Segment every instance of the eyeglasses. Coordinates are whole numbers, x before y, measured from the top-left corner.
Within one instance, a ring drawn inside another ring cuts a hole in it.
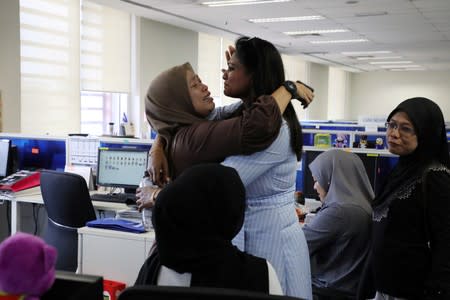
[[[413,127],[406,125],[398,125],[395,121],[385,122],[385,126],[387,130],[398,130],[399,133],[405,136],[410,136],[415,135],[415,131]]]

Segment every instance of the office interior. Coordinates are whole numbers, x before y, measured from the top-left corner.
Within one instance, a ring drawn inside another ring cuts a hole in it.
[[[374,118],[381,122],[396,105],[405,99],[418,96],[430,98],[441,107],[446,122],[450,121],[450,67],[446,70],[432,70],[392,72],[383,70],[355,72],[337,65],[331,66],[323,63],[308,61],[302,56],[283,54],[283,59],[288,67],[286,71],[288,79],[300,79],[315,89],[315,100],[306,111],[296,106],[299,117],[303,124],[321,123],[331,120],[349,122],[353,125],[358,124],[358,120]],[[152,135],[144,115],[144,99],[149,82],[161,71],[175,65],[189,61],[201,78],[208,83],[215,99],[223,105],[233,101],[221,95],[220,78],[220,66],[223,66],[223,57],[214,58],[211,64],[218,70],[217,74],[211,74],[208,68],[211,54],[210,45],[231,44],[237,36],[224,32],[223,36],[176,26],[136,15],[130,14],[133,48],[128,56],[113,59],[117,60],[126,59],[131,61],[129,81],[127,89],[128,99],[126,110],[128,117],[134,124],[133,142],[151,145]],[[52,141],[65,141],[69,133],[82,133],[81,122],[79,88],[80,82],[79,78],[75,80],[75,97],[68,97],[68,101],[62,101],[55,105],[50,101],[37,101],[32,97],[23,97],[21,90],[21,78],[20,1],[16,0],[0,1],[0,76],[1,122],[0,137],[5,138],[48,139]],[[26,203],[21,210],[22,230],[39,235],[45,230],[46,218],[45,209],[40,205]],[[306,166],[316,155],[314,141],[304,144],[308,147],[303,158],[297,185],[312,185]],[[392,164],[392,158],[385,149],[381,150],[373,149],[379,159],[367,157],[365,150],[359,152],[361,157],[368,160],[366,165],[371,175],[379,164]],[[0,205],[0,242],[10,234],[8,226],[11,217],[5,205]],[[314,130],[319,129],[321,133],[331,132],[331,145],[340,129],[320,129],[317,124],[305,130],[305,142],[315,134]],[[54,169],[62,170],[67,162],[67,149],[64,149],[63,160]],[[360,137],[352,130],[348,130],[348,138],[357,141]],[[380,126],[379,132],[373,136],[382,137],[384,133]],[[99,5],[108,5],[106,1],[94,1]],[[370,180],[376,186],[376,176],[372,175]],[[119,143],[126,144],[129,140],[119,138]],[[313,191],[308,190],[307,197],[313,197]],[[103,140],[104,144],[111,141],[109,137]],[[114,132],[119,133],[117,126]]]

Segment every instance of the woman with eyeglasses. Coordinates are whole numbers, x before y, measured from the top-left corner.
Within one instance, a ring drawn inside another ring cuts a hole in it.
[[[402,102],[388,115],[386,138],[390,152],[399,156],[399,162],[389,174],[373,201],[373,222],[371,255],[369,259],[360,295],[367,296],[375,294],[375,299],[450,299],[450,164],[445,125],[443,115],[438,105],[426,98],[412,98]]]
[[[246,211],[244,225],[239,235],[233,242],[243,251],[266,259],[274,266],[285,295],[308,299],[312,298],[309,256],[306,241],[295,212],[294,194],[297,164],[302,155],[302,136],[300,124],[293,106],[289,101],[282,117],[281,127],[275,138],[267,148],[258,152],[243,153],[244,155],[225,155],[222,164],[237,169],[246,189]],[[248,38],[244,37],[237,40],[235,46],[227,52],[228,70],[223,70],[224,88],[225,95],[242,100],[236,110],[232,113],[232,117],[244,117],[253,110],[256,104],[267,95],[279,93],[295,99],[300,98],[298,92],[307,100],[305,107],[312,100],[313,92],[302,84],[285,81],[284,68],[280,53],[270,42],[257,38]],[[190,130],[194,127],[184,127],[178,122],[175,130],[164,139],[170,142],[165,145],[172,172],[176,177],[184,169],[196,163],[207,162],[212,150],[204,145],[220,143],[221,147],[216,147],[217,155],[235,146],[227,141],[227,135],[210,131]],[[158,113],[158,109],[165,109],[173,105],[177,98],[165,96],[165,105],[161,105],[162,97],[156,101],[155,94],[150,87],[146,103],[147,116],[150,123],[159,133],[165,128],[160,125],[161,118],[165,118],[164,113]],[[250,135],[242,136],[229,130],[225,132],[239,139],[251,139],[255,143],[259,142]],[[173,120],[165,119],[164,124],[174,124]],[[262,119],[255,122],[260,125],[265,123]]]

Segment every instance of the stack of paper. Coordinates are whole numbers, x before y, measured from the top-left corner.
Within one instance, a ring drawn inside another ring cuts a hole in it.
[[[117,211],[116,216],[116,218],[127,219],[137,219],[140,221],[142,218],[142,213],[137,210],[137,208],[132,208],[128,209],[125,209]]]

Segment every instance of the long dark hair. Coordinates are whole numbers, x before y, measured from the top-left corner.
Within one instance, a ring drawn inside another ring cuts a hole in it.
[[[285,82],[285,76],[283,62],[280,54],[273,44],[265,40],[255,37],[251,38],[245,37],[241,37],[235,42],[236,55],[240,63],[246,68],[247,72],[252,73],[252,89],[249,94],[253,98],[263,95],[270,95]],[[283,115],[289,126],[291,139],[291,146],[296,155],[298,162],[301,158],[303,142],[302,135],[302,130],[293,105],[289,103]]]

